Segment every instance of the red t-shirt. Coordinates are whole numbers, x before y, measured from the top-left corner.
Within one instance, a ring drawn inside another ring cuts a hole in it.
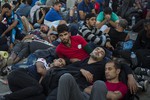
[[[108,91],[114,91],[112,92],[116,91],[120,91],[122,95],[122,99],[124,97],[128,90],[127,86],[123,83],[122,82],[116,83],[111,83],[107,81],[106,83],[105,81],[105,83],[107,87]]]
[[[79,36],[72,36],[70,37],[71,39],[71,47],[68,47],[66,46],[62,43],[61,43],[57,46],[56,51],[57,55],[61,58],[67,58],[68,59],[77,58],[81,60],[83,60],[88,57],[89,57],[89,54],[82,48],[87,45],[87,43],[83,37]]]

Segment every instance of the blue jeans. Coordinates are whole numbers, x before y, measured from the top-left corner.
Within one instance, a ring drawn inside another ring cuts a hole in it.
[[[19,64],[21,63],[13,65],[12,66],[12,70],[14,70],[20,68],[26,68],[35,63],[37,59],[37,58],[34,54],[30,54],[28,57],[26,62]]]

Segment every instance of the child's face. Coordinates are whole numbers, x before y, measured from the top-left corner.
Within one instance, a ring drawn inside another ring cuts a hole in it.
[[[50,40],[52,42],[56,40],[57,40],[58,37],[56,35],[50,34],[48,37]]]

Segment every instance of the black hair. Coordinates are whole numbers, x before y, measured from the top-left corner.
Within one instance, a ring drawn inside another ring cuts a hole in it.
[[[62,25],[58,25],[57,30],[58,34],[63,32],[66,31],[68,32],[69,30],[68,26],[65,24],[60,24]]]
[[[45,12],[46,14],[49,10],[49,7],[41,7]]]
[[[61,2],[57,1],[55,2],[54,2],[53,6],[56,5],[61,4]]]
[[[2,7],[2,10],[4,8],[8,8],[10,11],[11,7],[9,3],[5,3]]]
[[[27,4],[31,5],[32,4],[32,0],[26,0]]]
[[[115,68],[117,69],[121,69],[122,63],[119,59],[120,58],[116,58],[116,59],[111,60],[106,63],[113,63]]]
[[[106,7],[105,9],[104,7],[104,13],[107,14],[111,14],[112,13],[112,9],[110,7]]]
[[[127,20],[125,19],[120,19],[118,25],[119,23],[119,27],[120,25],[123,29],[127,29],[126,28],[128,24]]]
[[[93,17],[95,17],[97,16],[93,13],[90,13],[85,16],[85,22],[88,18],[89,19]]]

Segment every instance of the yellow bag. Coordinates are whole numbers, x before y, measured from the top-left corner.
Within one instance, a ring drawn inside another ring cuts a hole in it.
[[[7,51],[0,51],[0,56],[1,56],[6,59],[10,56],[9,55]]]

